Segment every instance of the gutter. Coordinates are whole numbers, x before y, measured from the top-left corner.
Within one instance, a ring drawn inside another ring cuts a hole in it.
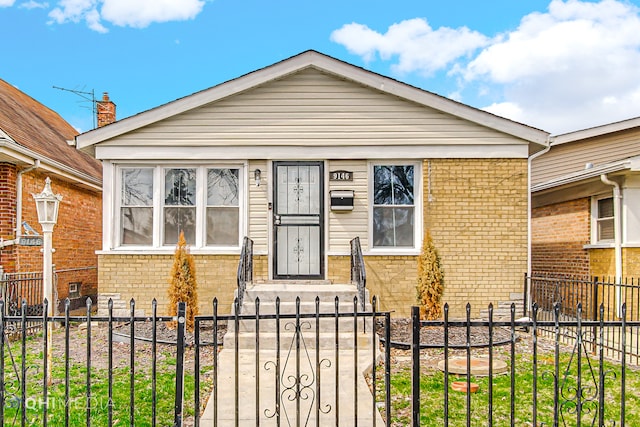
[[[617,285],[615,289],[616,309],[618,318],[622,316],[621,309],[622,302],[621,297],[622,263],[621,220],[621,201],[622,197],[621,192],[620,185],[616,182],[609,179],[606,174],[601,174],[600,177],[602,182],[613,187],[614,219],[614,242],[615,264],[615,282]]]
[[[527,231],[527,277],[531,277],[532,261],[532,213],[531,215],[532,197],[531,185],[532,176],[531,178],[532,161],[538,157],[550,151],[551,147],[551,137],[547,135],[546,145],[544,149],[528,157],[528,178],[527,191],[528,195],[527,202],[528,203],[527,210],[527,222],[528,226]],[[524,310],[531,311],[531,301],[530,294],[531,296],[530,281],[527,281],[525,300],[528,306]]]
[[[71,178],[97,191],[102,191],[102,180],[74,169],[68,166],[40,154],[34,151],[20,145],[9,139],[0,137],[0,148],[5,147],[16,153],[19,153],[27,157],[41,162],[41,168],[48,170],[61,176]]]

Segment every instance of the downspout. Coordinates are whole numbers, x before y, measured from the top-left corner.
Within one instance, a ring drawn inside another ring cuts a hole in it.
[[[533,160],[550,151],[551,148],[550,143],[550,134],[547,138],[546,145],[544,149],[532,155],[528,159],[528,180],[527,189],[528,193],[527,220],[527,277],[531,277],[532,263],[532,216],[531,212],[532,208],[532,195],[531,191],[532,181],[531,177],[532,163]],[[525,297],[527,302],[525,309],[528,313],[531,309],[531,280],[528,278],[526,285],[526,293]]]
[[[620,185],[616,182],[609,179],[605,174],[601,174],[600,178],[603,183],[607,185],[613,186],[614,220],[614,246],[615,268],[615,282],[617,285],[615,289],[615,293],[617,316],[621,317],[621,308],[622,303],[621,292],[622,270],[621,220],[621,198],[622,200]]]
[[[40,167],[40,159],[35,159],[33,165],[25,169],[23,169],[17,172],[16,187],[17,196],[16,197],[16,219],[15,238],[16,242],[21,237],[22,233],[22,195],[23,191],[22,184],[22,175],[26,173],[30,172]]]

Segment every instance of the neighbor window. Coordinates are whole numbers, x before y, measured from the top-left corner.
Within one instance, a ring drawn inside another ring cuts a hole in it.
[[[373,177],[372,200],[373,204],[372,215],[372,235],[374,247],[406,247],[413,248],[415,244],[415,190],[414,183],[415,165],[373,165]]]
[[[241,167],[214,167],[210,166],[178,167],[124,167],[119,169],[121,195],[119,208],[120,214],[120,246],[149,246],[153,247],[174,246],[177,242],[182,231],[188,244],[197,247],[213,246],[224,247],[237,247],[240,241],[241,221],[242,180]]]
[[[597,199],[597,213],[596,217],[597,231],[597,241],[610,241],[614,240],[614,215],[613,198]]]

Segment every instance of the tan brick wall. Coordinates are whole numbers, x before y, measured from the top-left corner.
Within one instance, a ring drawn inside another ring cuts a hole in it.
[[[605,249],[589,249],[590,263],[590,275],[602,279],[612,281],[615,279],[615,252],[613,248]],[[622,272],[623,279],[631,280],[632,279],[636,280],[640,275],[640,248],[622,248]]]
[[[167,291],[173,259],[173,255],[130,255],[107,254],[99,256],[99,304],[106,304],[105,298],[112,296],[116,299],[125,302],[127,307],[130,299],[136,299],[136,309],[151,314],[151,303],[154,297],[158,302],[158,315],[165,315],[168,311],[168,302]],[[237,284],[236,273],[239,258],[235,255],[194,255],[196,267],[196,273],[199,309],[202,314],[211,314],[213,297],[218,298],[218,314],[230,313]]]
[[[523,292],[523,276],[527,268],[527,159],[433,159],[424,161],[424,200],[425,226],[431,229],[432,236],[441,258],[445,276],[445,289],[444,300],[451,306],[451,315],[456,317],[463,316],[467,301],[471,303],[474,316],[490,302],[508,301],[512,292]],[[431,201],[429,201],[429,187],[431,191]],[[402,290],[410,292],[408,286]]]
[[[445,274],[445,300],[451,305],[451,317],[464,316],[466,302],[471,302],[475,316],[491,302],[509,300],[512,292],[523,292],[523,278],[527,265],[527,163],[525,159],[498,160],[482,159],[436,159],[424,162],[424,218],[426,226],[430,227],[434,241],[440,253]],[[113,255],[100,255],[100,279],[101,293],[121,292],[125,300],[134,297],[147,311],[152,297],[157,297],[163,310],[166,305],[166,286],[171,265],[171,255]],[[418,256],[366,256],[367,284],[371,294],[380,297],[381,309],[394,310],[394,316],[408,316],[412,305],[416,302],[415,288]],[[203,313],[210,313],[211,298],[218,296],[220,313],[229,312],[236,283],[237,256],[196,255],[200,307]],[[349,279],[349,256],[330,256],[328,262],[328,278],[335,283],[346,283]],[[259,256],[254,259],[254,279],[267,279],[268,256]]]
[[[590,198],[582,198],[575,200],[541,207],[532,210],[532,273],[566,274],[577,276],[589,276],[589,253],[583,246],[590,243]]]
[[[628,278],[635,278],[637,284],[638,277],[640,279],[640,248],[623,248],[623,268],[624,276]]]

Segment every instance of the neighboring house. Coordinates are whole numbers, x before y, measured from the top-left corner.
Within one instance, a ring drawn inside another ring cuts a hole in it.
[[[640,118],[624,121],[556,136],[552,138],[549,151],[532,160],[532,272],[542,274],[560,274],[584,277],[595,276],[602,278],[637,278],[640,274]]]
[[[348,283],[350,275],[350,239],[360,236],[367,270],[367,288],[380,298],[381,306],[405,317],[416,302],[416,270],[424,232],[429,228],[441,256],[445,275],[445,300],[452,304],[452,315],[462,316],[466,302],[472,302],[474,314],[491,302],[510,299],[512,294],[523,291],[523,274],[527,271],[528,211],[528,156],[545,148],[549,134],[470,107],[310,50],[284,61],[76,137],[78,147],[103,162],[104,181],[102,250],[98,253],[100,299],[113,298],[117,306],[127,308],[129,299],[135,298],[141,311],[149,312],[151,298],[158,298],[161,311],[166,309],[166,289],[178,233],[183,230],[195,256],[201,312],[211,312],[212,297],[219,297],[221,312],[231,308],[242,239],[245,235],[254,240],[254,280],[299,279]]]
[[[53,233],[53,261],[57,275],[57,294],[60,301],[70,295],[80,301],[97,294],[97,258],[95,251],[100,248],[101,236],[101,179],[102,171],[100,163],[85,153],[76,150],[74,137],[78,132],[56,113],[3,80],[0,80],[0,269],[3,273],[42,272],[43,258],[40,246],[25,246],[23,236],[41,232],[32,195],[43,190],[46,177],[51,177],[53,192],[63,196],[59,209],[59,217]]]

